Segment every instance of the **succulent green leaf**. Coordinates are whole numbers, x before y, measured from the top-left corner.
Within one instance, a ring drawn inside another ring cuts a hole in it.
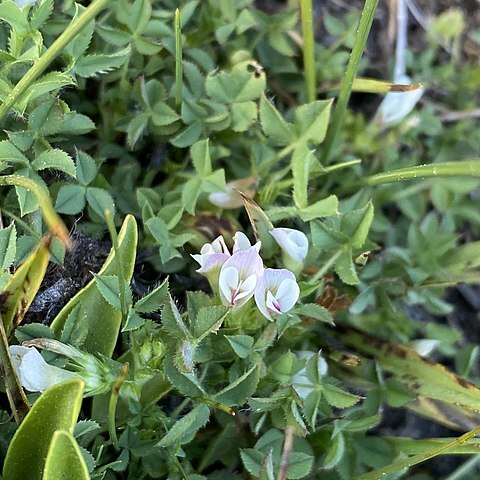
[[[82,348],[91,353],[98,353],[110,357],[116,344],[121,322],[122,313],[108,303],[98,289],[96,280],[92,279],[87,285],[74,296],[60,312],[54,320],[51,326],[58,337],[61,333],[69,314],[78,304],[82,304],[86,314],[88,332]],[[135,262],[138,233],[135,218],[129,215],[125,219],[118,235],[119,253],[123,263],[124,282],[128,285],[131,279]],[[98,274],[103,275],[120,275],[115,254],[113,248]],[[103,321],[98,321],[99,317]]]
[[[3,477],[12,480],[42,480],[47,455],[54,433],[58,430],[64,430],[72,432],[80,410],[84,388],[84,382],[79,379],[74,379],[53,386],[46,390],[36,401],[13,437],[7,452],[3,469]]]
[[[67,478],[74,480],[90,480],[89,472],[85,461],[79,446],[72,434],[64,430],[57,430],[53,435],[45,462],[45,466],[42,480],[63,480]]]

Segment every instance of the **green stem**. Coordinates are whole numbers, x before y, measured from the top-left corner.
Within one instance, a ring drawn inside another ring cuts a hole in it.
[[[338,163],[325,168],[325,173],[330,173],[334,171],[349,167],[361,163],[361,159],[356,159],[342,163]],[[321,173],[323,172],[318,172]]]
[[[305,80],[306,84],[307,102],[313,102],[316,97],[316,77],[315,60],[314,43],[313,20],[312,0],[300,0],[302,28],[303,44],[303,56]]]
[[[114,385],[110,396],[108,414],[108,429],[111,441],[114,446],[118,449],[118,438],[116,432],[116,425],[115,421],[116,411],[116,407],[118,402],[119,392],[128,372],[129,367],[129,363],[127,361],[122,367],[119,375]]]
[[[175,73],[175,103],[178,109],[180,108],[182,101],[182,82],[183,76],[182,53],[182,38],[180,16],[180,12],[178,8],[175,11],[174,23],[175,39],[175,60],[176,64]]]
[[[466,176],[480,176],[480,159],[474,160],[467,160],[429,164],[404,168],[377,174],[364,179],[360,182],[365,185],[376,185],[397,182],[414,179],[421,179],[435,177]]]
[[[480,433],[480,425],[474,429],[468,432],[454,440],[437,448],[411,457],[405,460],[397,462],[387,466],[357,477],[356,480],[375,480],[382,478],[388,474],[396,472],[401,469],[410,467],[434,457],[440,454],[446,453],[451,448],[463,444]]]
[[[375,13],[379,0],[366,0],[361,16],[353,48],[349,60],[342,84],[333,118],[328,130],[322,154],[321,163],[324,165],[329,162],[336,139],[345,117],[348,103],[352,89],[353,84],[366,43],[373,21]]]
[[[8,400],[17,425],[21,423],[28,412],[30,408],[29,404],[19,380],[14,367],[12,361],[9,351],[9,346],[3,322],[0,316],[0,354],[1,372],[4,382]]]
[[[33,180],[26,177],[15,175],[6,176],[0,177],[0,186],[4,185],[17,186],[25,188],[32,192],[36,197],[42,212],[45,221],[54,235],[58,237],[67,247],[70,246],[69,232],[61,219],[53,207],[48,191]]]
[[[321,269],[316,272],[314,276],[310,279],[310,283],[314,283],[317,281],[326,274],[335,263],[342,253],[342,250],[338,250],[338,251],[328,259],[326,263],[324,263]]]
[[[65,47],[75,36],[79,34],[88,23],[108,4],[109,0],[94,0],[79,17],[72,21],[66,29],[52,44],[16,85],[8,95],[6,100],[0,107],[0,121],[4,118],[19,99],[32,85],[35,81],[58,55],[62,52]]]

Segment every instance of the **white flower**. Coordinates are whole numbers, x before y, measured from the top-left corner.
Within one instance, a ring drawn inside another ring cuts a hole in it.
[[[247,250],[251,248],[253,248],[257,251],[258,254],[259,251],[261,246],[261,242],[260,241],[256,243],[253,247],[252,246],[248,238],[244,233],[239,231],[233,236],[234,242],[233,251],[234,255],[237,251],[243,250]]]
[[[382,126],[390,126],[399,122],[409,114],[423,95],[426,90],[422,87],[413,90],[398,92],[390,92],[386,94],[377,111],[376,116],[377,122]],[[411,79],[405,75],[396,79],[396,83],[405,84],[411,84]]]
[[[294,274],[290,271],[286,269],[270,269],[265,269],[261,280],[255,292],[255,299],[257,306],[262,314],[270,320],[275,316],[289,311],[295,304],[299,297],[300,290]]]
[[[219,279],[219,291],[221,300],[224,305],[231,305],[236,309],[245,304],[254,295],[256,287],[263,274],[263,262],[254,246],[246,250],[239,250],[224,263],[221,269]]]
[[[43,391],[55,384],[74,378],[80,378],[85,381],[85,389],[86,395],[92,395],[104,393],[110,390],[111,386],[117,379],[122,365],[112,360],[107,363],[92,355],[53,339],[41,338],[26,342],[21,346],[9,346],[15,370],[22,385],[29,391]],[[50,365],[42,357],[37,348],[44,349],[68,358],[67,367],[75,371],[69,370]]]
[[[287,228],[275,228],[269,232],[273,237],[282,250],[283,258],[285,266],[298,275],[303,267],[303,262],[307,255],[309,246],[307,237],[304,233],[298,230]]]
[[[14,0],[14,2],[17,6],[21,8],[22,7],[26,5],[32,5],[36,3],[37,3],[38,0]]]
[[[78,378],[78,374],[48,364],[36,348],[14,345],[9,347],[10,352],[13,364],[20,382],[25,389],[31,392],[42,392],[51,386],[73,378]]]
[[[243,207],[243,201],[242,196],[237,192],[242,192],[247,198],[254,198],[258,184],[258,177],[249,177],[233,181],[226,184],[226,192],[214,192],[209,195],[209,201],[216,206],[226,209],[231,209]]]
[[[203,245],[200,251],[200,254],[195,254],[191,256],[200,264],[200,269],[197,270],[198,273],[206,274],[215,270],[219,270],[225,261],[230,257],[230,253],[223,237],[224,236],[219,236],[211,243],[207,243]]]

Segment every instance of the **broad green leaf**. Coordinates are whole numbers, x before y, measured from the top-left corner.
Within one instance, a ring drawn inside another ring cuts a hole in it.
[[[66,173],[76,179],[76,168],[72,158],[68,154],[62,150],[58,149],[52,149],[42,153],[36,157],[32,163],[32,167],[36,170],[43,170],[49,168],[62,171]]]
[[[338,258],[335,263],[335,270],[338,275],[343,282],[349,285],[355,285],[359,283],[359,281],[352,258],[352,254],[351,250],[347,248],[342,250]]]
[[[82,151],[77,150],[76,154],[76,158],[77,178],[79,183],[86,186],[92,182],[95,178],[98,172],[98,167],[94,159],[89,155]]]
[[[91,131],[95,129],[95,125],[91,119],[85,115],[74,112],[66,112],[63,117],[63,121],[61,125],[61,133],[67,133],[73,135],[82,135]]]
[[[120,295],[120,289],[118,276],[114,275],[100,275],[94,274],[95,279],[97,287],[104,298],[108,303],[118,310],[122,309],[121,308]]]
[[[342,459],[345,452],[345,440],[343,435],[340,431],[336,436],[332,438],[324,460],[323,467],[327,469],[331,469],[335,467]]]
[[[75,60],[79,59],[87,50],[91,42],[95,28],[95,20],[90,20],[85,27],[64,47],[64,54],[71,57]],[[78,19],[78,17],[84,13],[85,9],[82,5],[75,4],[75,11],[74,20]]]
[[[209,148],[209,144],[208,140],[203,140],[194,144],[190,149],[190,155],[195,169],[200,176],[205,177],[212,173],[212,168],[210,155]]]
[[[233,382],[215,395],[214,397],[215,401],[231,406],[240,405],[244,403],[255,392],[259,379],[259,369],[256,364]]]
[[[59,213],[70,214],[72,215],[81,212],[85,206],[85,202],[86,190],[84,186],[68,184],[61,187],[57,195],[55,206],[56,211]]]
[[[105,215],[105,210],[109,210],[113,217],[115,210],[115,206],[112,198],[109,192],[101,188],[93,187],[88,187],[86,193],[86,198],[89,205],[102,219]]]
[[[198,342],[211,333],[216,333],[222,324],[230,310],[229,307],[221,306],[213,306],[215,307],[201,308],[198,312],[193,326],[194,336]]]
[[[85,309],[88,331],[83,347],[87,351],[91,353],[98,353],[110,357],[116,344],[122,317],[122,313],[110,305],[103,297],[97,287],[96,280],[92,279],[87,285],[74,296],[60,312],[54,320],[51,326],[56,335],[60,336],[68,316],[73,309],[80,303]],[[132,275],[135,262],[137,242],[137,226],[134,216],[128,215],[125,219],[118,236],[119,247],[118,251],[123,264],[124,282],[129,285]],[[113,248],[98,274],[103,275],[120,275],[115,254]],[[103,321],[98,321],[99,317]]]
[[[346,213],[342,216],[341,227],[342,233],[346,235],[349,239],[349,244],[354,248],[361,248],[365,242],[374,216],[374,210],[372,202],[370,201],[365,206],[360,209],[351,211]]]
[[[314,457],[305,453],[301,452],[292,452],[289,458],[287,474],[287,479],[295,480],[296,479],[301,479],[309,475],[312,469],[314,461]]]
[[[162,126],[170,125],[180,119],[180,116],[170,107],[166,103],[162,102],[158,102],[153,108],[152,113],[152,123],[157,126],[161,127]]]
[[[88,78],[107,73],[123,65],[129,59],[131,52],[130,45],[125,48],[117,52],[110,54],[100,54],[84,55],[75,63],[74,68],[75,73],[81,77]]]
[[[39,135],[45,136],[55,134],[62,130],[64,119],[64,110],[59,102],[58,102],[53,98],[43,102],[38,105],[29,116],[28,121],[29,129]]]
[[[194,215],[197,201],[200,194],[201,193],[202,179],[198,177],[195,177],[188,180],[182,189],[182,204],[185,210],[192,215]]]
[[[33,30],[39,30],[44,23],[50,16],[53,10],[54,0],[44,0],[37,3],[33,12],[30,18],[30,25]]]
[[[315,221],[310,223],[311,229],[312,242],[314,246],[322,251],[338,250],[341,245],[348,243],[348,237],[339,231],[328,226],[323,222]]]
[[[331,195],[326,198],[318,201],[300,210],[299,213],[300,218],[305,222],[309,222],[315,219],[322,217],[327,217],[331,216],[338,215],[338,199],[335,195]]]
[[[174,360],[176,366],[180,373],[185,374],[189,374],[193,373],[194,369],[194,358],[196,351],[197,347],[197,343],[189,339],[184,339],[177,343],[176,347]]]
[[[0,269],[8,269],[15,259],[16,251],[16,228],[14,223],[11,223],[9,226],[0,230]]]
[[[136,312],[141,313],[151,313],[160,309],[163,305],[167,297],[168,291],[168,279],[165,279],[162,283],[155,288],[148,294],[136,302],[134,307]]]
[[[26,166],[29,165],[29,160],[11,141],[7,140],[2,140],[4,141],[0,141],[0,161],[4,161],[10,163],[18,163]]]
[[[127,131],[127,142],[130,147],[133,147],[136,143],[143,135],[148,126],[150,115],[146,113],[142,113],[144,114],[137,115],[131,120],[128,126]]]
[[[360,397],[345,391],[334,385],[330,384],[324,384],[322,387],[322,391],[325,398],[329,404],[337,408],[341,408],[341,409],[350,407],[356,404],[360,399]]]
[[[184,322],[180,313],[172,297],[169,295],[168,299],[165,303],[162,310],[162,324],[165,329],[169,334],[175,338],[182,339],[188,339],[192,337],[187,327]]]
[[[225,336],[233,350],[240,358],[244,359],[248,357],[251,353],[254,342],[253,336],[245,335],[233,335],[229,336]]]
[[[256,103],[252,101],[244,102],[234,103],[231,108],[231,116],[232,120],[231,127],[233,131],[238,132],[244,132],[257,120],[258,111]]]
[[[45,274],[50,256],[49,246],[51,240],[48,238],[42,240],[38,246],[29,256],[22,265],[19,266],[4,288],[1,294],[2,302],[2,318],[5,330],[9,333],[12,327],[19,324],[23,318],[37,293]]]
[[[185,396],[195,398],[205,396],[206,394],[198,379],[194,373],[181,373],[175,365],[172,354],[167,352],[164,362],[164,372],[166,377],[169,381],[174,389]]]
[[[127,23],[132,33],[139,33],[144,29],[148,22],[151,16],[152,7],[151,6],[151,2],[147,0],[135,0],[132,5],[127,19]]]
[[[319,305],[314,303],[302,305],[296,307],[294,311],[297,314],[313,318],[322,322],[327,322],[325,323],[333,324],[333,320],[332,316],[329,311],[325,308]]]
[[[251,448],[247,449],[243,449],[239,452],[243,463],[246,469],[254,478],[258,478],[261,469],[263,464],[264,455],[261,451],[254,449]]]
[[[42,480],[47,453],[55,431],[60,430],[73,431],[81,407],[84,384],[82,380],[73,379],[53,386],[46,390],[36,401],[15,434],[8,448],[3,469],[3,477],[10,480]]]
[[[229,104],[237,102],[245,102],[258,99],[264,91],[266,86],[265,73],[257,68],[256,62],[246,61],[235,65],[230,73],[223,71],[217,74],[210,74],[207,78],[205,84],[206,91],[211,98],[219,102]]]
[[[199,138],[203,129],[202,121],[196,121],[184,129],[177,135],[173,139],[169,140],[173,145],[179,148],[185,148],[190,146],[196,142]]]
[[[157,444],[160,447],[167,447],[179,444],[189,443],[195,436],[198,431],[208,422],[210,415],[209,409],[204,403],[196,407],[190,412],[175,423],[173,426]]]
[[[64,430],[58,430],[54,432],[46,457],[44,472],[41,480],[63,480],[67,478],[74,480],[90,480],[89,472],[80,448],[72,434]]]
[[[315,161],[314,152],[307,147],[307,145],[303,143],[296,148],[293,154],[291,162],[291,166],[293,178],[293,199],[298,209],[304,209],[308,204],[308,196],[307,191],[310,174],[310,170]]]
[[[285,121],[280,113],[266,97],[263,94],[260,103],[260,119],[263,131],[268,138],[276,145],[281,145],[279,146],[287,145],[293,142],[295,137],[293,130],[293,125]]]
[[[295,125],[297,129],[297,144],[311,144],[318,145],[324,140],[326,133],[330,115],[332,100],[322,100],[299,106],[295,112]]]
[[[17,35],[23,37],[27,36],[30,31],[30,26],[26,14],[26,12],[19,8],[13,1],[9,0],[5,0],[0,3],[0,17],[2,21],[7,23],[10,25]]]

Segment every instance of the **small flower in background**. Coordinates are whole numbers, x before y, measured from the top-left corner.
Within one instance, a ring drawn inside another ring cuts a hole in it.
[[[32,5],[36,3],[37,3],[38,0],[14,0],[14,2],[17,6],[21,8],[22,7],[26,5]]]
[[[224,305],[230,305],[237,309],[246,303],[249,299],[253,297],[256,288],[263,274],[263,262],[254,246],[246,250],[239,250],[224,263],[221,269],[219,279],[219,291],[221,300]]]
[[[20,382],[25,389],[31,392],[42,392],[51,386],[71,379],[80,377],[76,373],[68,371],[58,367],[48,364],[36,348],[17,345],[9,346],[9,348],[13,364]]]
[[[260,251],[261,243],[260,241],[256,243],[253,247],[252,246],[248,238],[244,233],[239,231],[235,234],[233,238],[234,240],[233,252],[234,254],[238,251],[242,250],[246,250],[250,248],[253,248],[257,251],[257,253]]]
[[[422,87],[416,89],[402,92],[390,92],[386,94],[377,111],[375,117],[376,121],[380,126],[387,127],[397,124],[407,116],[414,108],[423,95],[426,90]],[[396,79],[396,83],[407,84],[411,84],[411,79],[405,75]]]
[[[196,271],[207,277],[211,286],[216,291],[218,287],[218,279],[222,265],[231,257],[230,253],[223,237],[224,236],[218,236],[212,243],[208,243],[202,246],[199,254],[193,254],[192,257],[200,264],[200,268]]]
[[[274,238],[278,245],[281,247],[283,259],[285,266],[295,274],[299,274],[303,268],[303,263],[307,255],[309,246],[307,237],[304,233],[298,230],[287,228],[275,228],[269,232]]]
[[[255,299],[257,306],[262,314],[271,321],[273,317],[291,310],[299,298],[300,290],[294,274],[290,271],[286,269],[274,269],[266,268],[255,292]]]
[[[88,353],[82,352],[73,347],[52,339],[41,338],[29,341],[20,346],[9,346],[13,363],[21,384],[27,390],[33,392],[42,392],[52,385],[74,378],[80,378],[85,381],[85,391],[87,396],[99,394],[108,392],[118,376],[122,365],[109,359],[107,363]],[[36,348],[44,349],[68,358],[68,365],[73,371],[53,366],[47,363]]]
[[[237,192],[242,192],[247,198],[254,198],[258,185],[258,177],[254,177],[249,177],[233,181],[226,184],[226,192],[216,192],[209,195],[209,201],[214,205],[226,209],[233,209],[243,207],[243,201],[242,196]]]

